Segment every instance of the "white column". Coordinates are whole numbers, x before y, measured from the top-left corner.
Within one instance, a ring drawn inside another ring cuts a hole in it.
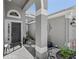
[[[47,0],[35,0],[36,10],[36,57],[38,57],[40,59],[47,59],[47,35],[48,37],[47,32],[47,26],[48,22],[47,24],[48,17],[47,12]]]

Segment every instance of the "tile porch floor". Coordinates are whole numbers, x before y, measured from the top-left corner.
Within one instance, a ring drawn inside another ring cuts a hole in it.
[[[3,57],[5,59],[34,59],[34,58],[27,50],[23,45],[22,48],[19,49],[10,54]]]
[[[27,45],[23,46],[21,46],[23,47],[5,56],[4,55],[4,59],[36,59],[35,54],[35,49],[34,48],[35,46],[28,47]],[[56,52],[60,50],[56,48],[54,48],[50,51],[52,51],[52,55],[56,57],[54,58],[57,59],[56,56]]]

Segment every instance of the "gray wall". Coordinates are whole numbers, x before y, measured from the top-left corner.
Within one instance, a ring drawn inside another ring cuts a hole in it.
[[[69,25],[69,40],[75,40],[76,38],[76,26],[73,27],[72,25]],[[72,21],[72,19],[70,19],[69,22],[70,24]]]
[[[69,42],[67,42],[71,45],[68,46],[72,49],[76,50],[76,26],[69,25]],[[72,19],[70,19],[69,22],[70,24],[72,21]]]
[[[21,39],[23,39],[23,37],[25,34],[25,19],[26,19],[24,11],[16,4],[13,2],[9,2],[8,0],[4,0],[4,8],[3,6],[4,10],[4,18],[3,23],[4,21],[3,28],[4,33],[2,34],[4,34],[3,37],[5,43],[7,43],[5,41],[7,41],[7,38],[5,38],[6,36],[5,37],[6,31],[4,30],[8,30],[7,29],[5,25],[6,22],[4,22],[8,20],[9,22],[9,20],[16,21],[21,21],[22,23],[22,28],[21,26],[22,31],[21,35],[22,35]],[[20,13],[21,17],[20,19],[17,18],[7,17],[8,10],[9,12],[11,10],[16,10]]]
[[[6,20],[6,18],[16,20],[21,20],[21,21],[25,19],[25,15],[23,14],[25,14],[23,10],[16,4],[13,2],[9,2],[8,0],[4,0],[4,8],[3,6],[4,10],[4,20]],[[12,17],[7,17],[7,14],[9,10],[16,10],[20,13],[21,17],[20,19],[10,18]]]

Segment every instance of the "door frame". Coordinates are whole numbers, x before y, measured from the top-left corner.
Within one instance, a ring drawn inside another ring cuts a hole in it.
[[[11,31],[12,33],[11,28],[11,24],[12,22],[21,23],[21,43],[23,43],[23,21],[15,20],[6,19],[5,22],[5,41],[4,39],[5,43],[9,42],[7,43],[11,43],[11,33],[12,35]],[[10,24],[10,38],[9,36],[10,39],[8,41],[8,24]]]

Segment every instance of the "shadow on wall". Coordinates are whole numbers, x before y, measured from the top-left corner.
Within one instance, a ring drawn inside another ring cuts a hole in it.
[[[35,36],[34,38],[30,32],[29,33],[29,37],[33,40],[35,40]]]
[[[33,43],[31,44],[35,44],[35,39],[31,36],[29,32],[26,32],[26,37],[23,38],[23,43],[26,44],[26,42],[30,41],[31,42]]]

